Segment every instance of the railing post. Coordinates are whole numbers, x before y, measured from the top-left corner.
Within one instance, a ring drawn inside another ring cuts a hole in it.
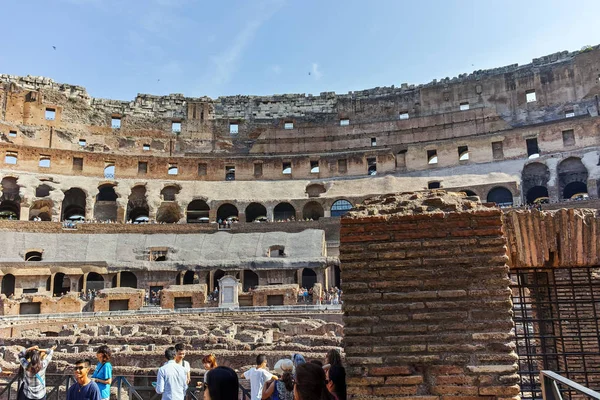
[[[121,394],[122,386],[121,377],[118,377],[117,380],[117,389],[118,387],[117,394],[117,400],[121,400]]]

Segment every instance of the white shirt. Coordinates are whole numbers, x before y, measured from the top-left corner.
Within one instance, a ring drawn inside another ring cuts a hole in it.
[[[250,380],[251,384],[251,400],[262,400],[263,384],[270,379],[274,376],[266,370],[262,368],[258,369],[254,367],[244,373],[245,378]]]
[[[177,364],[174,360],[170,360],[159,369],[157,377],[156,393],[161,394],[163,400],[184,400],[187,388],[187,374],[183,367]]]

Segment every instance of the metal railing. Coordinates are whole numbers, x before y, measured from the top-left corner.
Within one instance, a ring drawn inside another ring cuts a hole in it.
[[[600,400],[600,393],[590,389],[551,371],[544,370],[540,372],[541,391],[542,391],[543,400],[561,400],[565,397],[569,399],[573,397],[575,391],[575,397],[581,397],[579,395],[583,395],[589,398]]]
[[[159,400],[162,396],[156,393],[154,386],[141,385],[137,386],[131,384],[125,376],[116,376],[113,380],[111,386],[116,387],[116,396],[117,400],[121,400],[125,397],[128,400]],[[47,400],[56,400],[65,399],[68,388],[75,382],[72,375],[46,374],[46,378]],[[0,383],[0,400],[16,400],[18,397],[18,390],[21,384],[21,380],[16,373],[7,383]],[[200,400],[204,396],[197,396],[197,391],[196,387],[191,386],[187,389],[186,396],[186,400]],[[251,392],[240,384],[239,389],[242,395],[242,400],[250,400]],[[151,376],[135,376],[137,377],[154,379],[157,377],[153,375]],[[203,381],[203,376],[196,376],[194,380],[201,382]],[[125,391],[126,395],[123,397]]]

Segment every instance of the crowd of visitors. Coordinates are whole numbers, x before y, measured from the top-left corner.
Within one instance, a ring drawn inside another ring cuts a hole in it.
[[[256,358],[256,365],[238,376],[234,370],[228,367],[218,366],[216,357],[211,354],[204,357],[201,362],[205,370],[203,378],[196,389],[204,400],[239,400],[240,378],[250,381],[250,400],[346,400],[346,374],[339,351],[333,349],[328,352],[324,363],[317,359],[308,361],[300,354],[293,354],[291,358],[278,360],[272,371],[269,370],[267,356],[260,353]],[[75,383],[67,389],[67,400],[109,400],[111,396],[111,385],[113,381],[113,366],[111,362],[111,352],[109,346],[103,345],[96,350],[97,363],[94,367],[90,359],[82,359],[75,362],[73,368]],[[166,349],[164,355],[166,361],[158,370],[156,381],[152,383],[155,391],[164,400],[185,400],[191,380],[191,372],[190,363],[184,359],[186,355],[185,344],[177,344]],[[40,349],[37,345],[23,350],[18,354],[21,382],[18,392],[18,400],[46,400],[46,383],[45,374],[56,346],[48,349]]]
[[[342,292],[340,288],[334,287],[330,287],[329,290],[325,290],[322,294],[320,299],[322,304],[330,304],[335,305],[342,304]],[[298,303],[313,304],[313,288],[308,289],[302,286],[299,291],[298,298]]]

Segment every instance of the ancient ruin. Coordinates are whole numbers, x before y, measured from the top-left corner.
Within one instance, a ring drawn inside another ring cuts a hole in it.
[[[52,371],[62,375],[68,363],[82,355],[93,357],[94,347],[103,343],[115,348],[115,372],[147,387],[165,348],[179,342],[187,344],[194,374],[201,380],[203,355],[215,352],[221,363],[239,369],[263,351],[274,362],[295,352],[319,359],[332,347],[343,351],[348,368],[350,392],[354,398],[371,399],[406,397],[423,400],[499,400],[540,397],[539,370],[549,369],[599,390],[598,345],[600,219],[598,213],[600,186],[600,46],[579,51],[557,53],[534,59],[531,64],[501,67],[415,85],[384,87],[344,94],[202,97],[137,95],[131,102],[94,98],[82,87],[41,77],[0,75],[0,150],[4,157],[0,182],[0,344],[6,347],[0,368],[14,372],[17,345],[59,343]]]

